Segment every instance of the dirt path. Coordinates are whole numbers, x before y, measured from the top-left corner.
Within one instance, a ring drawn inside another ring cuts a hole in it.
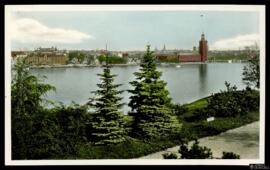
[[[241,159],[255,159],[259,158],[259,122],[253,122],[253,123],[234,129],[227,131],[216,136],[206,137],[199,139],[200,143],[200,146],[205,146],[209,148],[211,148],[214,157],[221,157],[223,151],[232,152],[239,154]],[[143,157],[137,158],[140,159],[163,159],[162,154],[168,152],[173,152],[178,154],[179,145],[174,147],[166,149],[168,150],[157,152]]]

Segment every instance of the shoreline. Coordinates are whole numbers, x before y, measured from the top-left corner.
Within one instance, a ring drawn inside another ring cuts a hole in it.
[[[193,62],[175,63],[157,63],[157,66],[175,66],[182,65],[195,64],[199,64],[216,63],[226,63],[230,64],[235,63],[245,63],[248,61],[240,60],[224,60],[216,61],[210,60],[206,62]],[[79,64],[70,64],[66,65],[40,65],[30,66],[30,68],[38,69],[55,68],[73,68],[90,67],[99,67],[103,66],[99,64],[97,65],[95,65]],[[128,64],[110,64],[113,66],[138,66],[141,64],[137,63],[132,63]]]

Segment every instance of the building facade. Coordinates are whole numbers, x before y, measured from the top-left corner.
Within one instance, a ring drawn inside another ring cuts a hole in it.
[[[205,37],[204,33],[203,33],[199,42],[199,50],[197,53],[196,48],[193,47],[193,52],[189,53],[177,54],[167,54],[165,53],[161,54],[157,54],[156,56],[159,61],[170,61],[187,62],[203,62],[207,61],[208,55],[208,43]]]
[[[31,55],[27,56],[26,60],[29,64],[36,65],[54,65],[56,64],[63,65],[67,64],[68,59],[67,55],[63,54],[33,54],[35,55]]]
[[[26,60],[29,64],[34,65],[63,65],[67,64],[68,60],[68,57],[66,53],[58,51],[55,47],[51,47],[53,48],[39,48],[32,53],[27,56]]]

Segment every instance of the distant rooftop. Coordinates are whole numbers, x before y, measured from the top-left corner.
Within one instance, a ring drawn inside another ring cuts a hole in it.
[[[40,47],[38,48],[34,51],[47,52],[53,52],[57,51],[57,48],[56,47],[44,48]]]

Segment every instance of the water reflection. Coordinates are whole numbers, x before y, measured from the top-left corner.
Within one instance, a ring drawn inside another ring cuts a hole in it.
[[[201,95],[206,93],[207,91],[207,69],[208,65],[206,64],[200,64],[198,68],[200,69],[198,69],[199,73],[199,83],[200,81],[199,88],[199,92]]]

